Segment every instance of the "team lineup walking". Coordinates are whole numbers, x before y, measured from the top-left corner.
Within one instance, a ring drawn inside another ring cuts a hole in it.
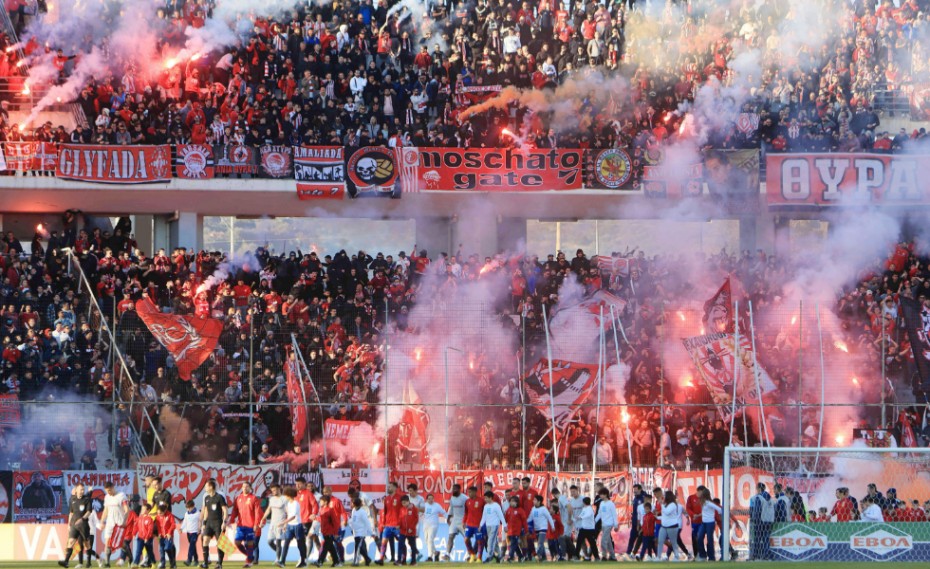
[[[572,561],[680,561],[696,559],[681,540],[681,528],[691,522],[697,560],[714,560],[714,533],[720,525],[721,508],[702,485],[687,501],[687,507],[678,504],[675,492],[655,488],[651,494],[634,484],[630,530],[620,531],[617,508],[608,489],[596,482],[592,496],[582,496],[578,486],[572,484],[566,497],[554,486],[547,497],[531,487],[530,477],[516,478],[500,497],[488,481],[482,487],[453,484],[447,511],[431,494],[420,495],[417,484],[408,484],[405,491],[389,481],[380,508],[358,487],[349,487],[345,506],[328,485],[320,488],[300,477],[293,486],[269,485],[265,498],[255,495],[251,482],[242,483],[235,498],[218,493],[216,479],[207,481],[201,503],[185,502],[185,514],[177,521],[171,510],[172,497],[158,476],[146,481],[146,493],[136,504],[108,482],[100,522],[106,547],[96,563],[108,568],[113,558],[120,567],[128,560],[130,567],[175,569],[178,548],[174,542],[176,533],[187,542],[186,566],[211,567],[211,545],[216,543],[215,569],[222,569],[225,557],[237,551],[244,557],[244,569],[259,563],[260,540],[264,537],[275,558],[263,560],[283,569],[293,546],[298,551],[297,569],[329,563],[334,567],[367,565],[416,565],[421,562],[464,561],[470,563]],[[78,568],[91,566],[93,553],[90,498],[79,484],[70,497],[71,527],[66,557],[58,565],[68,568],[75,546],[78,551]],[[448,524],[448,535],[444,541],[436,537],[441,523]],[[452,553],[460,545],[464,545],[464,560]],[[235,528],[233,540],[226,533]],[[346,543],[354,545],[347,555]]]

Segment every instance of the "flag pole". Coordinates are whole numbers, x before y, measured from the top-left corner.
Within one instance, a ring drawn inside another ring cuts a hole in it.
[[[824,425],[825,399],[825,365],[823,343],[823,336],[821,322],[820,308],[819,303],[814,305],[817,313],[817,321],[820,350],[821,384],[821,391],[820,412],[817,449],[822,448],[822,441]],[[820,451],[818,450],[815,459],[814,472],[817,472]],[[883,423],[882,428],[886,427]]]
[[[592,492],[596,479],[598,445],[599,439],[598,435],[601,405],[601,394],[604,374],[606,367],[606,341],[604,326],[604,308],[602,304],[600,308],[599,360],[597,384],[597,400],[595,414],[594,437],[594,443],[592,449],[592,480],[591,484]]]
[[[389,314],[389,301],[385,297],[385,325],[383,342],[384,348],[384,409],[384,446],[383,450],[384,460],[384,466],[387,472],[385,488],[386,493],[390,482],[390,468],[388,460],[388,442],[389,438],[388,433],[389,432],[388,413],[389,408],[388,403],[388,386],[389,372],[390,368],[388,363],[389,349],[390,347],[387,342],[389,330],[389,324],[388,320]]]
[[[546,305],[544,302],[542,306],[544,321],[549,379],[550,405],[550,414],[552,426],[553,450],[555,469],[556,473],[559,474],[559,460],[556,421],[554,406],[554,395],[553,382],[554,376],[553,369],[551,343]]]
[[[302,353],[300,349],[294,333],[291,334],[292,344],[292,350],[295,355],[295,365],[299,364],[307,379],[310,384],[317,401],[317,411],[320,417],[321,430],[324,464],[328,465],[328,459],[326,443],[326,435],[325,422],[322,405],[322,401],[316,388]],[[309,455],[312,438],[309,427],[309,406],[304,383],[298,374],[298,382],[300,386],[308,419],[307,438]]]
[[[737,399],[737,387],[739,382],[741,365],[742,360],[740,357],[739,315],[739,300],[735,301],[734,321],[735,339],[734,352],[735,356],[734,363],[734,378],[731,404],[730,431],[730,438],[729,445],[732,447],[735,422]],[[748,444],[748,441],[743,441],[744,445]],[[746,419],[744,414],[743,420],[745,424]]]
[[[762,394],[760,386],[758,365],[757,361],[757,357],[755,349],[755,337],[754,330],[753,309],[752,302],[749,300],[750,334],[752,342],[753,356],[753,372],[755,383],[757,400],[760,414],[761,428],[765,441],[768,446],[773,446],[769,442],[769,435],[764,411],[764,407],[761,400]]]

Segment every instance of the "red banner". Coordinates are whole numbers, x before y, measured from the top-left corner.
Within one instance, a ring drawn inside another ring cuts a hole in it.
[[[410,161],[411,177],[416,179],[418,190],[439,190],[501,192],[561,190],[582,189],[584,161],[584,151],[579,149],[524,150],[511,148],[505,149],[422,148],[414,150],[419,159],[415,162],[405,159],[405,166]]]
[[[528,471],[524,472],[519,470],[501,471],[488,470],[483,472],[484,482],[489,482],[493,484],[493,490],[499,497],[503,498],[505,490],[513,488],[513,482],[515,479],[519,480],[525,477],[530,477],[530,487],[543,496],[548,500],[550,494],[549,487],[550,472]]]
[[[150,299],[144,298],[136,302],[136,311],[156,340],[164,346],[173,357],[180,377],[185,380],[190,380],[192,372],[206,360],[216,347],[224,325],[221,320],[185,315],[162,314]]]
[[[32,171],[55,171],[57,167],[59,150],[58,145],[53,143],[29,141],[30,142],[7,142],[3,144],[3,151],[5,162],[5,170]]]
[[[0,426],[18,426],[21,421],[21,408],[17,394],[7,394],[5,395],[0,395]]]
[[[596,482],[602,483],[610,491],[611,499],[617,509],[619,524],[628,524],[630,520],[630,513],[631,495],[633,482],[629,472],[609,472],[597,475]],[[570,488],[573,484],[578,487],[581,496],[593,496],[594,490],[590,474],[584,473],[550,473],[550,486],[559,489],[560,493],[566,497],[570,496]],[[547,503],[550,497],[546,495]]]
[[[301,385],[301,379],[298,372],[296,359],[291,353],[285,366],[287,391],[288,399],[291,404],[290,409],[292,424],[292,437],[295,445],[299,445],[303,442],[307,432],[308,420],[305,395]]]
[[[177,178],[188,179],[209,179],[215,177],[215,164],[212,146],[207,145],[196,144],[181,144],[176,147],[175,175]]]
[[[107,183],[137,184],[169,181],[171,177],[171,154],[169,145],[149,146],[108,146],[63,144],[61,148],[56,174],[59,178],[90,182]]]
[[[13,476],[13,523],[45,523],[62,524],[67,522],[67,514],[65,514],[64,477],[63,472],[59,470],[50,471],[14,471]]]
[[[345,185],[339,182],[329,183],[307,183],[297,182],[297,195],[300,200],[331,199],[344,199],[345,195]]]
[[[433,494],[435,501],[448,511],[448,501],[452,494],[452,486],[458,483],[461,487],[462,494],[466,494],[469,487],[474,486],[479,488],[479,494],[483,483],[482,471],[450,471],[442,472],[434,470],[418,470],[416,471],[400,471],[395,479],[402,490],[406,490],[408,484],[412,483],[416,484],[420,495],[424,497],[429,494]]]
[[[766,191],[770,205],[899,205],[930,204],[930,193],[922,182],[930,176],[930,156],[909,155],[820,153],[816,154],[767,154]]]
[[[324,438],[327,442],[334,441],[343,444],[347,444],[349,440],[353,435],[353,431],[361,425],[362,421],[354,421],[340,420],[329,418],[324,422]]]

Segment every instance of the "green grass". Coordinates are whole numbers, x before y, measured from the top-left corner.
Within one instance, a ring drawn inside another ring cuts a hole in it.
[[[656,568],[667,569],[686,567],[714,567],[718,564],[696,563],[645,563],[625,562],[623,563],[592,564],[586,563],[520,563],[512,566],[529,569],[551,569],[560,565],[578,566],[583,567],[588,566],[595,567],[603,565],[608,566]],[[819,569],[825,565],[829,567],[839,566],[840,562],[805,561],[795,562],[791,561],[777,562],[770,562],[755,561],[751,562],[737,562],[737,568],[756,569]],[[927,566],[925,562],[920,564],[904,562],[894,562],[880,563],[864,561],[842,562],[843,569],[874,569],[878,564],[883,568],[899,566],[908,568],[922,566]],[[54,561],[34,561],[32,562],[3,562],[3,569],[59,569]],[[416,566],[435,567],[443,569],[461,569],[479,567],[465,563],[421,563]],[[223,569],[239,569],[241,563],[227,563]],[[270,563],[259,563],[258,568],[274,569],[274,565]],[[294,564],[290,563],[287,568],[292,569]],[[183,563],[179,565],[179,569],[184,567]],[[508,566],[505,562],[501,566]],[[350,564],[345,568],[351,568]]]

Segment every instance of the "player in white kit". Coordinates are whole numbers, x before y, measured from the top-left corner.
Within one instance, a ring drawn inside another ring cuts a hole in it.
[[[464,541],[465,537],[464,519],[465,513],[465,505],[468,499],[461,491],[461,484],[454,484],[452,490],[452,494],[448,502],[449,510],[447,517],[449,528],[445,559],[450,560],[450,553],[454,548],[455,540],[456,536],[461,535]]]
[[[125,494],[116,491],[114,484],[108,481],[104,485],[105,496],[103,506],[103,512],[100,522],[104,526],[103,539],[105,548],[103,556],[97,560],[100,567],[110,567],[110,557],[112,553],[112,543],[122,546],[126,520],[129,510],[128,499]]]
[[[268,499],[268,505],[264,514],[259,523],[259,527],[263,527],[266,521],[270,519],[270,526],[268,534],[268,544],[276,554],[276,558],[280,558],[280,541],[284,536],[284,522],[286,518],[286,511],[287,503],[285,498],[282,494],[280,485],[275,483],[270,486],[271,495]]]

